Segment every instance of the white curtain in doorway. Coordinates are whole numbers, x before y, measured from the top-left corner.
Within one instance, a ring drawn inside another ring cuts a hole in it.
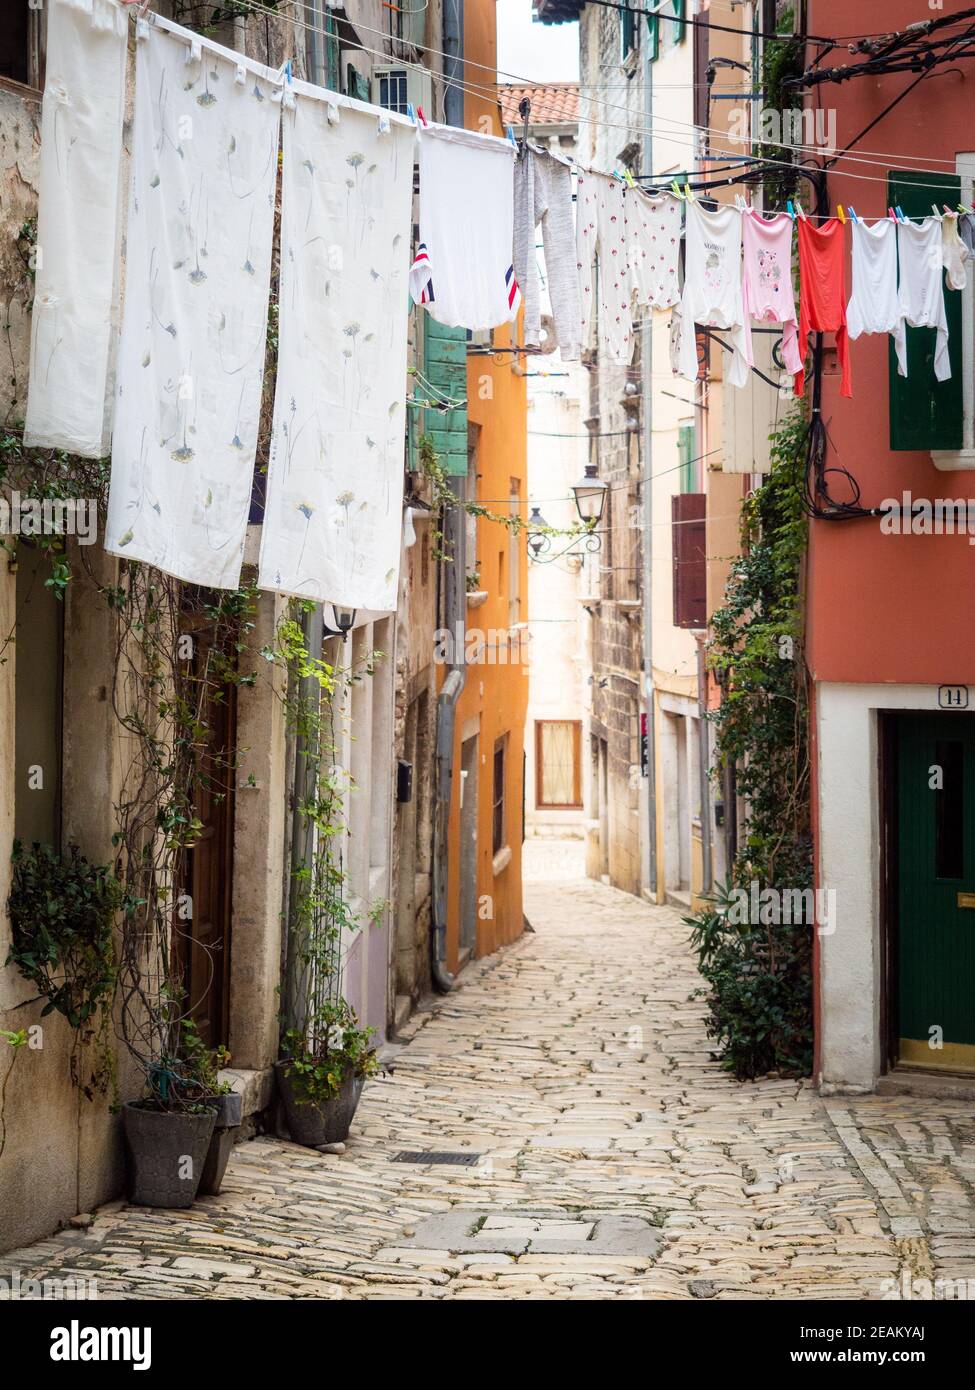
[[[402,485],[404,461],[408,287],[415,129],[411,123],[384,111],[295,82],[296,105],[284,112],[281,234],[280,337],[267,499],[260,558],[259,587],[308,599],[386,612],[395,610],[402,543]]]
[[[24,439],[28,446],[59,448],[84,457],[107,457],[110,441],[110,375],[117,333],[118,212],[128,23],[125,11],[113,0],[50,0],[48,11],[45,88],[43,97],[35,285],[32,315],[30,373]]]
[[[266,69],[246,64],[235,54],[154,28],[136,45],[136,89],[123,322],[106,546],[111,553],[144,561],[182,580],[218,588],[235,588],[239,583],[258,434],[269,301],[280,94]]]

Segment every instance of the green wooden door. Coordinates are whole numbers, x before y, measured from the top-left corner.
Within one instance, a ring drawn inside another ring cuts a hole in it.
[[[951,1070],[975,1070],[975,714],[936,713],[902,716],[898,722],[898,1007],[899,1057],[902,1062]]]

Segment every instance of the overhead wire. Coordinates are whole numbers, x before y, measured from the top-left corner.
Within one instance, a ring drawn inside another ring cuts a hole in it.
[[[729,141],[728,131],[721,127],[703,126],[674,117],[656,115],[652,126],[643,125],[629,117],[626,105],[588,97],[594,104],[626,114],[627,120],[616,122],[578,115],[578,123],[593,125],[603,129],[650,135],[661,142],[694,148],[697,136],[705,134]],[[873,166],[880,160],[896,171],[940,173],[937,169],[923,167],[914,162],[903,164],[895,162],[904,157],[889,151],[864,151],[856,156],[843,156],[848,162]],[[257,0],[236,0],[240,8],[275,18],[308,31],[319,31],[319,26],[291,15],[282,14]],[[478,83],[435,74],[442,77],[446,84],[475,97],[497,100],[498,82]],[[449,58],[454,56],[432,46],[409,43],[372,26],[357,22],[354,28],[390,41],[398,41],[432,57]],[[762,141],[779,148],[818,157],[829,157],[830,152],[816,143]],[[795,167],[794,161],[743,155],[735,149],[720,149],[715,153],[721,158],[760,159],[763,164],[790,169]],[[408,61],[386,51],[360,42],[358,50],[391,62],[402,62],[409,66]],[[886,178],[844,171],[844,177],[885,184]],[[472,67],[488,73],[497,73],[496,68],[465,58],[463,64],[465,70]],[[503,73],[519,85],[543,85],[535,79],[509,73]],[[291,0],[299,10],[312,12],[307,0]],[[642,175],[645,181],[648,177],[663,179],[674,177],[672,169],[657,176]],[[751,30],[735,30],[741,37],[748,38]]]

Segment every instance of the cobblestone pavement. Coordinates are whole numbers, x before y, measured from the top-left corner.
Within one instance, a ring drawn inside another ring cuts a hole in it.
[[[388,1079],[368,1085],[346,1153],[326,1156],[268,1137],[237,1146],[221,1196],[202,1199],[190,1211],[169,1213],[109,1204],[87,1230],[64,1232],[0,1260],[0,1274],[96,1278],[101,1298],[660,1298],[664,1299],[881,1298],[892,1280],[975,1279],[972,1184],[975,1173],[975,1122],[969,1108],[955,1101],[871,1097],[820,1099],[808,1085],[776,1079],[741,1085],[726,1077],[711,1057],[680,916],[587,880],[557,882],[542,870],[527,890],[526,911],[535,930],[509,949],[468,969],[457,991],[412,1018]],[[416,1166],[390,1161],[401,1150],[456,1150],[481,1155],[475,1166]]]

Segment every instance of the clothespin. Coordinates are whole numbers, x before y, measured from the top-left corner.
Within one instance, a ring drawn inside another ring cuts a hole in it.
[[[517,140],[515,136],[513,125],[509,123],[506,127],[506,135],[508,140],[517,148]]]
[[[197,37],[192,37],[188,46],[185,57],[185,62],[187,65],[200,62],[202,58],[202,46],[200,41]]]
[[[857,223],[859,220],[852,205],[847,205],[847,210],[854,223]]]
[[[247,73],[245,65],[241,63],[235,64],[235,75],[234,80],[236,85],[243,85],[246,83]]]
[[[798,217],[803,221],[807,220],[806,215],[798,199],[795,202],[795,207]]]
[[[936,205],[932,202],[932,213],[935,217],[940,219],[941,215],[938,210]],[[944,205],[946,213],[948,210],[947,205]]]
[[[678,199],[684,200],[684,194],[682,193],[676,180],[671,182],[671,188]]]
[[[427,125],[427,121],[421,106],[417,106],[416,110],[419,123],[425,127]]]
[[[956,215],[949,209],[947,204],[943,204],[944,210],[947,215],[952,216]]]
[[[837,211],[840,222],[845,225],[846,219],[843,206],[841,205],[837,205]]]
[[[906,218],[901,208],[898,204],[895,209],[899,219],[902,223],[906,223]]]
[[[631,171],[628,167],[624,169],[623,174],[624,179],[627,185],[631,187],[637,187]]]
[[[690,183],[685,182],[685,194],[687,201],[692,202],[694,201],[695,197],[694,193],[689,184]]]
[[[890,219],[896,222],[898,220],[894,211],[893,207],[888,207],[888,215]]]
[[[790,217],[794,222],[796,219],[796,214],[794,206],[792,201],[788,199],[787,204],[787,210]]]

